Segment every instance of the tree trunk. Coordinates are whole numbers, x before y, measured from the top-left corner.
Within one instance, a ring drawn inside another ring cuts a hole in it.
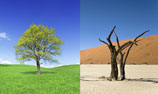
[[[120,64],[120,80],[125,80],[125,64],[121,63]]]
[[[41,74],[40,69],[40,63],[38,59],[36,61],[37,67],[37,71],[38,69],[37,74],[40,75]]]
[[[112,55],[111,60],[111,69],[110,80],[117,80],[118,78],[118,69],[116,60],[116,56],[114,55]]]
[[[121,59],[119,60],[120,64],[120,80],[124,80],[125,78],[125,65],[123,59],[124,61],[124,55],[121,51],[120,53]]]

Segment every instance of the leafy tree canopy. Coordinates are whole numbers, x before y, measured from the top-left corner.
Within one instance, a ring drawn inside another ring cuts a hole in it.
[[[24,32],[24,34],[19,38],[18,42],[15,46],[17,60],[21,62],[21,63],[23,62],[33,60],[31,59],[38,61],[42,60],[52,62],[56,62],[56,61],[53,57],[53,56],[60,55],[61,51],[61,49],[60,47],[64,42],[58,37],[56,35],[53,28],[49,28],[42,25],[38,25],[38,26],[34,24],[35,25],[31,25],[29,29]]]

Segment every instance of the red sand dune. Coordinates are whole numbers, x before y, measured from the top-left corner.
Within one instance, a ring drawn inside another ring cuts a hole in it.
[[[138,42],[138,46],[136,46],[134,45],[130,52],[126,63],[129,64],[158,64],[158,35],[153,35],[151,36],[139,38],[142,39]],[[105,64],[110,63],[110,52],[107,46],[108,45],[102,45],[94,48],[83,50],[80,51],[80,64]],[[132,39],[127,39],[129,40],[124,40],[120,41],[120,44],[127,42],[125,41],[134,40]],[[114,42],[114,45],[116,45],[116,42]],[[123,50],[126,51],[127,51],[127,49]],[[99,40],[98,41],[99,43]]]

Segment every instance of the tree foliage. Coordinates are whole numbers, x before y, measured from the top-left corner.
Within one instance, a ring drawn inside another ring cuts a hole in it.
[[[24,32],[24,34],[19,38],[18,42],[15,46],[17,60],[21,62],[23,62],[33,60],[39,61],[42,60],[52,62],[56,62],[56,61],[53,57],[53,56],[60,55],[61,51],[61,49],[60,47],[64,42],[58,37],[56,35],[53,28],[49,28],[42,25],[38,25],[38,26],[34,24],[35,25],[31,25],[29,29]]]

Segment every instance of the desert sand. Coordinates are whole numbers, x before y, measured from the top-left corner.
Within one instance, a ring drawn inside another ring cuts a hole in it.
[[[132,48],[128,57],[127,62],[129,64],[158,64],[158,35],[151,35],[153,36],[144,37],[140,38],[140,41],[138,42],[138,46],[133,46],[133,48]],[[94,48],[83,50],[80,51],[80,63],[83,64],[106,64],[110,62],[110,53],[108,48],[107,45],[102,45]],[[120,44],[126,43],[125,42],[130,40],[134,40],[135,39],[131,39],[127,40],[124,40],[120,41]],[[106,41],[106,37],[105,39],[101,39]],[[114,45],[116,45],[116,42],[114,42]],[[127,50],[126,48],[125,51]],[[99,43],[99,40],[98,41]]]
[[[123,81],[108,81],[103,79],[99,79],[99,77],[104,76],[108,77],[110,74],[110,65],[106,64],[81,64],[80,67],[80,93],[83,94],[158,94],[158,65],[126,65],[126,76],[127,80]]]

